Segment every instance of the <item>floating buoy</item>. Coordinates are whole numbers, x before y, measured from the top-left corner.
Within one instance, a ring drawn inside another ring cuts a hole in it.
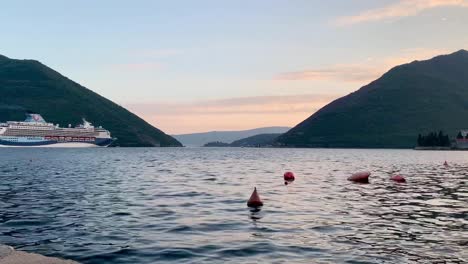
[[[294,181],[295,180],[295,176],[294,173],[287,171],[289,172],[285,172],[284,174],[284,178],[285,184],[286,185]]]
[[[261,200],[257,192],[256,186],[253,192],[247,203],[247,206],[250,207],[259,207],[263,206],[263,202]]]
[[[371,174],[370,172],[357,172],[359,173],[355,173],[349,177],[348,178],[349,181],[357,182],[362,183],[368,183],[369,181],[368,179]]]
[[[402,183],[406,182],[406,179],[401,175],[394,175],[389,179],[396,182],[398,182]]]
[[[444,163],[444,166],[448,166],[448,162],[446,160]]]

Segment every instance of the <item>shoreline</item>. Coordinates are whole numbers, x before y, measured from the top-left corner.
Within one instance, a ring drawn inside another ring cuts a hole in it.
[[[455,150],[454,148],[450,147],[445,147],[429,146],[426,147],[422,146],[418,146],[413,149],[415,150]]]
[[[468,149],[455,148],[451,147],[415,147],[414,150],[425,150],[442,151],[467,151]]]

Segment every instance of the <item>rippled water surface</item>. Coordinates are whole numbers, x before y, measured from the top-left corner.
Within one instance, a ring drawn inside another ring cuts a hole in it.
[[[468,152],[392,150],[270,149],[211,148],[139,149],[110,148],[106,149],[0,149],[0,243],[12,245],[18,249],[71,259],[86,263],[295,263],[467,263],[468,257]],[[253,212],[246,208],[246,201],[256,185],[265,205],[260,212]],[[345,180],[352,172],[367,170],[372,172],[370,184],[354,184]],[[281,174],[286,170],[294,171],[298,179],[292,184],[285,187]],[[404,174],[409,181],[405,184],[391,182],[387,179],[394,173]],[[445,159],[449,162],[449,167],[442,166]]]

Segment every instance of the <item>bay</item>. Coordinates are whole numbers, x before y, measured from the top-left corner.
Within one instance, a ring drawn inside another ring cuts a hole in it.
[[[85,263],[374,263],[462,263],[468,261],[468,152],[396,150],[334,149],[259,149],[237,148],[151,148],[41,149],[1,148],[0,153],[0,243],[7,244],[21,250],[76,260]],[[256,185],[265,205],[260,211],[249,210],[245,203]],[[369,184],[355,184],[345,180],[351,173],[368,170],[372,172]],[[283,173],[289,170],[296,174],[296,182],[285,187],[282,177]],[[403,184],[391,182],[388,177],[397,173],[404,175],[408,182]],[[450,163],[448,167],[442,165],[446,159]]]

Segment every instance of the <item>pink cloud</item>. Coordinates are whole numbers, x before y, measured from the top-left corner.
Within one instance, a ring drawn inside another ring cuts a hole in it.
[[[363,65],[353,64],[347,65],[334,65],[327,68],[315,69],[299,71],[281,73],[274,77],[275,80],[299,80],[322,81],[324,80],[329,81],[356,82],[360,83],[365,82],[371,80],[380,74],[380,71],[377,69]]]
[[[397,2],[386,6],[381,8],[374,9],[368,10],[356,15],[341,17],[336,20],[335,24],[339,26],[344,26],[367,22],[377,21],[394,18],[413,16],[417,15],[422,12],[431,9],[441,7],[468,7],[468,0],[401,0]]]

